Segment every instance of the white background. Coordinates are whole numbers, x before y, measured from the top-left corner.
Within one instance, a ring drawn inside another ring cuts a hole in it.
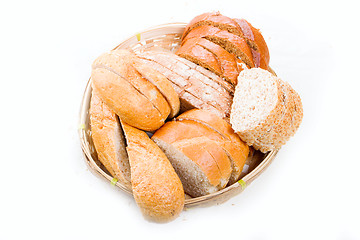
[[[360,239],[360,203],[359,110],[359,15],[356,1],[273,1],[194,1],[33,1],[0,1],[0,64],[1,70],[0,101],[1,105],[0,132],[1,146],[0,185],[0,239],[133,239],[205,239],[209,237],[213,239]],[[192,209],[184,212],[174,221],[166,224],[156,224],[144,220],[133,199],[92,174],[88,169],[81,151],[77,128],[81,98],[91,71],[90,65],[96,57],[135,33],[156,25],[171,22],[188,22],[198,14],[216,10],[230,17],[245,18],[262,31],[270,50],[272,67],[282,79],[288,81],[302,97],[304,108],[304,120],[298,132],[281,150],[271,166],[241,194],[218,206]]]

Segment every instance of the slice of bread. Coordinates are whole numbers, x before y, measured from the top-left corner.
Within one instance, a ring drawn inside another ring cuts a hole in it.
[[[218,28],[226,30],[231,33],[238,34],[236,35],[241,35],[242,33],[237,23],[232,19],[228,17],[222,15],[218,12],[212,12],[208,13],[205,13],[198,16],[197,16],[188,23],[186,27],[182,36],[183,40],[191,30],[199,26],[206,25],[211,25]]]
[[[246,159],[249,153],[249,147],[240,138],[234,131],[229,123],[210,112],[202,110],[197,109],[193,109],[182,114],[177,117],[175,121],[180,121],[184,123],[188,121],[193,122],[192,125],[197,125],[194,123],[198,123],[204,126],[205,129],[210,130],[222,137],[223,141],[220,145],[229,153],[229,157],[232,162],[233,172],[231,177],[229,181],[231,185],[234,181],[237,181],[243,167],[245,159]],[[213,135],[203,133],[203,134],[214,140],[216,140]],[[201,129],[199,125],[197,129]]]
[[[237,66],[237,62],[235,56],[226,51],[225,49],[218,45],[204,38],[190,38],[177,50],[176,54],[212,71],[218,75],[234,85],[236,85],[237,79],[238,73],[239,75],[239,70]]]
[[[176,78],[175,80],[179,81],[177,78],[180,78],[182,82],[184,82],[187,84],[182,88],[196,97],[200,99],[205,103],[210,105],[220,110],[224,110],[228,117],[230,113],[230,108],[232,100],[232,96],[224,89],[216,83],[209,79],[204,77],[204,76],[195,70],[192,69],[188,66],[172,57],[177,55],[166,55],[158,54],[154,55],[152,51],[152,53],[142,53],[139,57],[145,58],[160,64],[161,65],[171,71],[171,74],[165,72],[169,78]]]
[[[189,40],[182,46],[176,51],[176,54],[205,68],[213,72],[219,76],[222,77],[223,71],[222,72],[221,64],[215,54],[214,54],[203,47],[197,44],[192,41]]]
[[[247,42],[249,46],[253,49],[255,53],[253,55],[258,56],[255,58],[259,58],[256,61],[256,67],[259,67],[268,70],[270,58],[270,56],[268,48],[264,38],[259,29],[257,29],[250,24],[249,22],[244,19],[234,19],[241,29],[243,36]]]
[[[170,113],[168,117],[172,118],[177,115],[180,109],[180,102],[178,94],[176,92],[172,86],[169,80],[159,72],[143,63],[139,60],[136,60],[133,65],[136,70],[147,80],[157,87],[157,88],[164,97],[168,103],[171,109]]]
[[[180,121],[170,121],[165,124],[158,130],[155,133],[152,137],[152,139],[160,138],[161,139],[166,139],[167,143],[172,143],[178,141],[200,137],[205,137],[211,140],[216,141],[217,145],[222,148],[229,159],[231,164],[232,171],[229,180],[229,185],[237,181],[243,168],[244,162],[247,157],[248,153],[248,148],[243,148],[237,144],[236,144],[225,138],[220,134],[212,129],[198,122],[189,120],[184,120]]]
[[[89,112],[90,115],[91,135],[99,161],[102,163],[112,176],[118,179],[118,181],[130,188],[131,186],[130,181],[130,167],[127,154],[125,149],[126,145],[125,139],[118,118],[114,112],[101,100],[94,90],[92,93]]]
[[[150,131],[154,131],[164,124],[166,117],[159,112],[148,99],[131,85],[127,80],[112,72],[104,68],[97,68],[92,70],[91,79],[92,87],[96,90],[99,96],[123,121],[143,130]]]
[[[251,50],[244,38],[213,26],[209,25],[203,25],[192,29],[188,34],[182,41],[182,46],[188,40],[194,38],[204,38],[217,44],[224,48],[228,52],[233,54],[243,61],[248,68],[255,67],[254,62]]]
[[[197,84],[195,80],[202,82],[200,86],[205,85],[212,88],[220,93],[222,97],[227,100],[232,100],[232,96],[234,92],[234,87],[226,81],[206,69],[171,52],[153,51],[146,51],[138,54],[139,57],[145,58],[156,62],[186,79],[188,79],[193,84]]]
[[[165,119],[169,116],[171,110],[168,102],[161,93],[156,86],[142,76],[133,66],[133,59],[137,57],[128,51],[120,49],[121,50],[111,51],[103,54],[95,60],[92,66],[93,69],[102,68],[106,69],[127,80],[136,90],[147,98],[160,113]]]
[[[144,57],[140,59],[148,65],[155,69],[162,74],[171,82],[173,87],[179,96],[181,104],[181,112],[195,108],[205,109],[211,111],[221,117],[225,118],[229,118],[232,97],[229,93],[221,90],[218,91],[214,88],[192,77],[187,78],[182,75],[185,75],[181,69],[183,64],[179,62],[174,62],[172,66],[172,70],[160,64],[156,61]],[[175,70],[176,66],[180,66],[178,70]]]
[[[133,196],[136,202],[144,216],[152,221],[165,222],[169,221],[177,217],[183,209],[185,198],[182,184],[174,169],[165,155],[160,149],[148,136],[145,132],[135,128],[125,123],[121,123],[126,137],[127,145],[126,149],[128,154],[131,170],[131,179]]]
[[[186,139],[178,142],[168,143],[166,139],[158,138],[152,138],[153,141],[161,148],[168,158],[180,178],[186,193],[193,197],[198,197],[210,194],[222,189],[225,184],[226,186],[226,177],[222,175],[220,168],[209,151],[214,151],[214,147],[218,151],[223,151],[217,145],[209,140],[209,144],[204,144],[204,141],[195,141],[190,139]]]

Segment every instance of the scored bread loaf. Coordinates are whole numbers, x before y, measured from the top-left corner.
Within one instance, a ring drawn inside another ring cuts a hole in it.
[[[156,71],[143,64],[134,54],[126,50],[118,49],[103,54],[95,60],[92,66],[92,87],[97,90],[101,99],[125,122],[140,129],[148,131],[153,131],[159,128],[169,116],[174,117],[179,110],[180,104],[177,94],[166,78]]]
[[[126,138],[127,145],[126,149],[128,154],[131,172],[132,193],[136,202],[144,216],[146,218],[152,221],[163,222],[169,221],[177,217],[183,209],[185,200],[184,191],[182,184],[174,169],[165,155],[160,149],[148,136],[144,131],[134,128],[127,124],[122,122],[122,125]]]
[[[194,108],[206,109],[223,118],[228,118],[230,114],[230,110],[232,99],[232,93],[223,87],[218,81],[214,81],[213,76],[209,77],[205,74],[211,75],[204,68],[204,72],[200,72],[194,63],[188,61],[172,53],[151,51],[149,52],[143,52],[137,53],[137,56],[145,63],[158,71],[168,78],[171,83],[172,83],[175,90],[178,94],[181,102],[181,112]],[[224,82],[226,80],[220,80]]]
[[[242,68],[249,68],[254,67],[254,62],[251,50],[247,43],[243,38],[229,32],[225,30],[220,29],[210,25],[202,25],[191,30],[187,36],[182,40],[182,46],[188,40],[194,38],[204,38],[217,44],[224,48],[228,52],[233,54],[240,59],[239,63],[243,63],[240,65],[246,65]]]
[[[287,84],[280,79],[269,72],[260,68],[252,68],[254,69],[244,70],[239,76],[231,111],[230,122],[232,127],[247,144],[252,146],[256,149],[265,152],[280,148],[296,131],[300,124],[302,117],[302,109],[301,100],[297,93]],[[298,116],[294,109],[299,109],[300,114]]]
[[[118,179],[118,181],[131,188],[130,179],[130,168],[127,155],[125,148],[126,143],[124,137],[118,118],[114,112],[98,97],[97,93],[93,91],[92,93],[89,112],[90,115],[91,135],[99,161],[101,162],[113,177]]]

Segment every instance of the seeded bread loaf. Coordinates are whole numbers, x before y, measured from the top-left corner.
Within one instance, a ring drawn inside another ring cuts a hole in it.
[[[266,70],[258,68],[244,70],[239,76],[239,82],[236,89],[231,112],[230,121],[232,127],[247,144],[252,146],[256,149],[265,152],[280,148],[295,132],[299,126],[302,118],[302,108],[301,101],[296,92],[286,83]],[[299,115],[293,110],[299,109]]]

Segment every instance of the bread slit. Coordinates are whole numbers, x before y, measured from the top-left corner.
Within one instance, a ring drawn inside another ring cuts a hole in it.
[[[160,115],[164,115],[156,105],[142,92],[135,86],[126,78],[116,71],[111,68],[104,65],[94,65],[93,68],[94,70],[100,68],[106,69],[107,71],[111,72],[120,77],[128,81],[138,93],[145,97],[152,105],[157,111]]]

